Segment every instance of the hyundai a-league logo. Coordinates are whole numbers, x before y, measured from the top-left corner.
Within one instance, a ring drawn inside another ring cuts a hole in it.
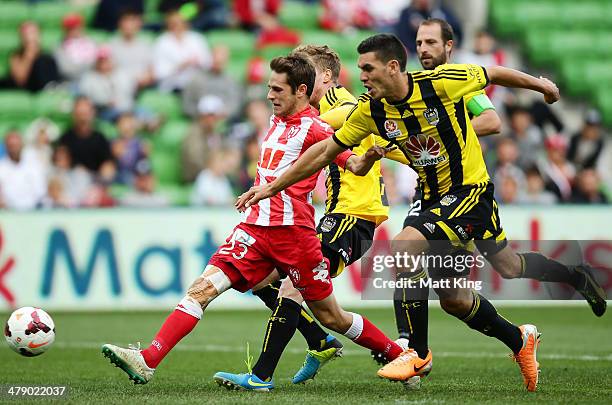
[[[402,132],[398,129],[398,125],[396,121],[392,120],[386,120],[384,123],[385,130],[386,132],[386,136],[389,138],[396,138],[400,136]]]

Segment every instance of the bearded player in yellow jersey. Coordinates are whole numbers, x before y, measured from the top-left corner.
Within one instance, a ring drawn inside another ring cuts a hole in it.
[[[327,165],[342,151],[374,133],[399,147],[417,172],[423,196],[423,209],[418,218],[393,239],[393,255],[416,257],[429,250],[434,241],[468,242],[475,241],[478,249],[505,278],[525,277],[559,281],[562,276],[567,283],[581,278],[587,286],[583,293],[598,316],[605,311],[605,297],[589,280],[591,276],[587,266],[566,266],[537,253],[516,254],[508,245],[499,217],[493,191],[476,135],[467,115],[463,99],[466,94],[482,89],[491,83],[509,87],[519,87],[541,92],[548,103],[556,102],[560,96],[555,84],[544,78],[537,78],[515,70],[497,66],[485,68],[467,64],[459,65],[447,64],[430,71],[405,73],[406,51],[397,37],[389,34],[378,34],[363,40],[358,47],[360,78],[369,93],[360,97],[358,106],[350,113],[345,124],[334,136],[313,146],[283,175],[265,186],[254,187],[238,199],[236,207],[241,210],[260,200],[271,196]],[[511,349],[520,369],[525,387],[531,392],[537,388],[539,363],[535,359],[540,336],[535,325],[515,326],[499,315],[491,303],[480,295],[472,293],[468,296],[454,296],[452,300],[440,300],[444,309],[487,336],[495,337]],[[413,349],[408,349],[399,357],[378,371],[379,376],[396,381],[406,381],[412,377],[426,375],[431,369],[431,350],[422,357]],[[402,271],[420,271],[403,267]]]
[[[332,163],[326,168],[327,176],[326,184],[327,188],[326,211],[317,228],[317,232],[322,244],[322,253],[330,262],[330,277],[335,278],[348,266],[363,256],[372,244],[375,228],[387,219],[389,210],[380,169],[380,162],[376,161],[366,176],[359,176]],[[258,360],[249,372],[263,381],[271,379],[283,351],[297,329],[305,338],[309,347],[303,367],[294,375],[293,384],[301,383],[313,378],[321,367],[330,360],[342,354],[342,343],[322,329],[301,307],[303,300],[299,291],[294,288],[288,277],[281,283],[265,284],[253,288],[253,294],[259,297],[273,312],[268,322],[263,347]],[[316,78],[310,103],[319,110],[321,119],[336,129],[342,126],[348,113],[357,103],[355,97],[337,82],[341,66],[338,54],[326,46],[302,45],[291,53],[309,60],[315,66]],[[379,158],[384,155],[407,164],[405,156],[397,150],[391,151],[376,145],[376,138],[372,134],[351,150],[357,155],[361,156],[371,149],[377,151]],[[258,389],[242,383],[245,375],[220,372],[215,375],[215,380],[225,387],[245,389]]]

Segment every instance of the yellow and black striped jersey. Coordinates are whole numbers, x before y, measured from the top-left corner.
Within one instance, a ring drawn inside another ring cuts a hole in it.
[[[380,168],[380,161],[377,161],[366,176],[358,176],[349,171],[345,171],[334,163],[330,164],[326,170],[327,174],[326,184],[327,188],[326,214],[333,213],[347,214],[379,224],[385,221],[388,217],[389,209]],[[326,114],[331,110],[350,105],[355,106],[357,101],[354,96],[343,87],[339,86],[330,88],[320,102],[320,112],[322,120],[326,120]],[[362,155],[375,144],[375,136],[371,134],[359,142],[352,150],[357,155]]]
[[[407,74],[409,92],[404,99],[396,103],[391,103],[385,100],[375,100],[366,94],[360,95],[358,105],[352,110],[342,128],[335,133],[334,138],[338,144],[347,147],[358,144],[371,133],[375,134],[398,146],[410,162],[410,166],[418,173],[424,200],[434,199],[448,192],[451,188],[487,182],[489,178],[477,137],[469,119],[465,104],[464,96],[484,88],[488,83],[487,71],[480,66],[467,64],[444,64],[431,71],[412,72]]]

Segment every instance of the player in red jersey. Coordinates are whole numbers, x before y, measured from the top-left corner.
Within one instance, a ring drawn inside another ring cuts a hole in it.
[[[166,320],[150,346],[143,350],[136,348],[123,348],[109,344],[103,345],[102,352],[114,364],[120,367],[135,383],[145,384],[152,378],[156,367],[173,347],[194,328],[209,303],[229,288],[244,292],[266,279],[276,269],[287,275],[306,301],[316,318],[327,328],[343,334],[361,346],[382,352],[392,360],[402,354],[402,348],[388,338],[364,317],[343,310],[333,296],[328,265],[321,254],[321,245],[314,228],[314,209],[311,203],[311,196],[319,171],[297,183],[275,196],[252,206],[244,212],[242,222],[235,227],[231,235],[212,257],[201,276],[196,279],[176,308]],[[255,185],[264,185],[273,181],[288,169],[309,147],[333,134],[332,128],[318,119],[318,111],[308,104],[315,83],[315,69],[307,60],[300,57],[277,57],[270,64],[272,71],[268,85],[268,98],[274,107],[271,126],[263,142]],[[365,174],[380,155],[374,152],[358,157],[349,152],[338,155],[336,163],[354,172]],[[225,381],[235,388],[248,388],[266,391],[274,388],[272,381],[263,381],[253,374],[242,374],[240,381]]]

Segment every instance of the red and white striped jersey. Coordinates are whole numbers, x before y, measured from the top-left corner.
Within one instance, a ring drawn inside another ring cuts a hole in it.
[[[302,111],[287,117],[280,117],[273,115],[270,120],[271,126],[261,146],[260,158],[257,167],[257,173],[255,185],[263,185],[271,182],[281,175],[311,146],[320,141],[333,135],[333,129],[318,118],[318,111],[313,107],[309,106]],[[319,171],[311,176],[291,186],[272,197],[261,201],[245,210],[242,222],[263,226],[283,226],[296,225],[314,228],[314,208],[312,204],[312,191],[315,187]],[[335,162],[344,167],[347,159],[353,154],[349,151],[345,151],[336,158]]]

